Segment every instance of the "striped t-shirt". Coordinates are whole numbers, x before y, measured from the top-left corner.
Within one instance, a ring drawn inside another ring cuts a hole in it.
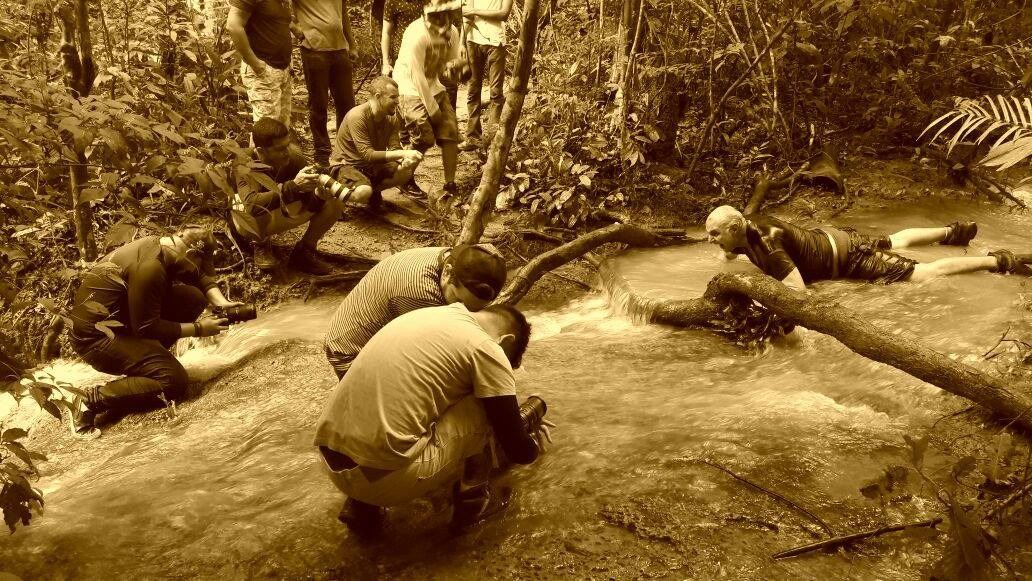
[[[440,284],[443,260],[447,247],[431,247],[406,250],[395,254],[378,263],[367,273],[343,301],[332,318],[325,341],[327,352],[349,359],[354,358],[376,332],[398,316],[417,309],[446,304]]]

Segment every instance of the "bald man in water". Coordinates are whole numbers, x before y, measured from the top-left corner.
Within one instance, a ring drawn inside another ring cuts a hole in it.
[[[934,277],[978,271],[1032,275],[1032,271],[1024,262],[1028,257],[1018,257],[1008,250],[997,250],[984,257],[969,256],[944,258],[930,263],[920,263],[891,251],[905,247],[935,244],[966,246],[977,232],[977,224],[956,222],[946,227],[907,229],[888,236],[874,237],[830,227],[806,229],[777,218],[760,214],[744,215],[732,206],[721,206],[711,212],[705,222],[709,241],[723,248],[729,260],[743,254],[762,271],[792,287],[803,290],[807,284],[822,280],[843,278],[885,283],[908,281],[920,282]]]

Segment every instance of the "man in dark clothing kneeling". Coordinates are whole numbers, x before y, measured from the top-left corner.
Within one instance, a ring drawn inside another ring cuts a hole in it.
[[[454,503],[452,523],[456,529],[475,524],[502,506],[493,499],[488,480],[492,462],[490,441],[496,441],[507,460],[524,465],[535,461],[544,440],[550,441],[547,422],[541,421],[542,405],[534,420],[524,423],[516,395],[513,368],[518,368],[530,334],[530,326],[520,311],[508,306],[494,306],[472,313],[460,302],[446,306],[425,308],[402,315],[383,327],[363,348],[329,400],[318,423],[315,442],[336,486],[349,497],[340,518],[357,532],[372,532],[383,522],[383,508],[405,503],[434,491],[451,487]],[[531,397],[530,407],[542,400]]]
[[[348,189],[338,198],[320,185],[320,174],[315,167],[307,165],[303,155],[293,144],[287,127],[275,119],[264,116],[253,125],[252,134],[258,161],[269,167],[260,171],[277,184],[275,188],[267,187],[268,180],[259,180],[245,172],[237,176],[230,223],[231,230],[239,242],[241,238],[254,246],[254,262],[260,269],[273,269],[279,264],[272,251],[271,236],[308,224],[307,228],[290,255],[289,266],[299,271],[317,275],[326,275],[333,269],[317,256],[316,248],[319,242],[341,216],[346,198],[356,202],[367,202],[372,192],[368,185]]]
[[[88,432],[93,429],[96,415],[108,411],[128,411],[157,404],[163,396],[168,402],[185,396],[188,380],[186,371],[169,350],[180,337],[217,335],[228,328],[226,319],[207,318],[196,320],[207,305],[223,307],[241,304],[228,301],[216,285],[212,260],[215,242],[209,230],[199,227],[188,227],[181,232],[168,237],[148,236],[122,246],[104,257],[87,273],[75,295],[72,312],[71,345],[83,360],[99,371],[125,377],[85,390],[84,406],[75,419],[77,431]]]

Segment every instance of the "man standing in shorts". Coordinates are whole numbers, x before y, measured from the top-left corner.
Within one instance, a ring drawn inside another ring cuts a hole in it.
[[[273,118],[289,128],[291,112],[291,85],[290,68],[292,44],[290,27],[291,17],[288,0],[230,0],[230,9],[227,17],[226,28],[241,59],[240,75],[247,92],[254,122],[263,117]]]
[[[331,162],[335,169],[330,169],[339,181],[352,186],[369,185],[373,192],[373,200],[370,204],[375,206],[379,200],[379,193],[384,189],[402,186],[410,181],[416,168],[423,159],[420,151],[401,149],[399,138],[400,123],[396,114],[399,99],[397,83],[389,77],[382,76],[371,80],[369,89],[370,94],[367,102],[353,108],[345,115],[336,135]]]
[[[891,251],[904,247],[937,243],[948,245],[966,246],[977,232],[977,224],[956,222],[946,227],[907,229],[889,236],[873,237],[834,228],[806,229],[776,218],[758,214],[744,215],[731,206],[721,206],[711,212],[705,222],[709,240],[722,248],[729,259],[743,254],[762,271],[791,287],[803,290],[807,284],[821,280],[844,278],[884,283],[907,281],[920,282],[934,277],[986,270],[1001,273],[1032,274],[1031,270],[1009,250],[997,250],[984,257],[969,256],[944,258],[930,263],[920,263]]]
[[[456,180],[458,128],[455,112],[439,78],[450,61],[458,60],[460,53],[460,37],[458,29],[452,25],[453,12],[461,8],[459,0],[431,0],[424,8],[424,18],[411,23],[404,32],[398,60],[393,71],[393,79],[397,82],[400,95],[399,105],[406,127],[413,141],[413,149],[424,152],[436,144],[441,147],[444,178],[443,191],[436,197],[441,198],[457,194]]]

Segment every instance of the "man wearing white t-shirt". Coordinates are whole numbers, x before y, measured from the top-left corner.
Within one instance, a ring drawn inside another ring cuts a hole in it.
[[[314,441],[335,485],[349,497],[340,518],[356,533],[374,532],[383,524],[383,508],[402,504],[443,488],[453,487],[453,526],[464,527],[477,523],[499,505],[492,502],[488,480],[493,439],[509,461],[526,465],[537,459],[543,439],[548,439],[548,422],[540,422],[543,412],[533,421],[523,419],[516,395],[513,369],[519,366],[530,335],[530,325],[517,308],[501,305],[470,313],[461,302],[446,306],[423,308],[402,315],[386,325],[365,345],[331,396],[319,420]]]
[[[504,104],[504,82],[506,62],[506,39],[505,22],[512,8],[512,0],[464,0],[463,15],[465,20],[464,33],[468,58],[472,76],[469,82],[467,99],[468,113],[466,140],[458,146],[460,150],[468,151],[480,148],[483,131],[481,117],[483,110],[481,91],[486,77],[490,92],[490,105],[487,117],[489,126],[496,127]]]

